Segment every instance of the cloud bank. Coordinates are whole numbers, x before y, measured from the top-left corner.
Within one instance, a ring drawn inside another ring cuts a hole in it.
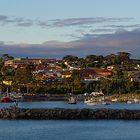
[[[61,19],[57,19],[51,20],[44,22],[39,21],[39,25],[45,27],[43,26],[58,27],[65,27],[74,26],[87,25],[100,23],[111,22],[125,22],[133,20],[133,18],[108,18],[100,17],[96,17],[92,18],[94,17],[91,17],[87,18],[75,18]]]
[[[30,19],[22,18],[24,17],[17,17],[2,15],[0,15],[0,25],[3,26],[11,24],[15,26],[21,26],[26,27],[33,26],[34,25],[34,21]]]
[[[78,26],[82,26],[86,25],[87,26],[93,24],[107,23],[111,23],[128,22],[134,20],[133,18],[124,17],[120,18],[111,18],[97,17],[75,18],[59,19],[45,20],[47,21],[39,19],[32,20],[34,19],[27,19],[23,17],[17,17],[4,15],[0,15],[0,25],[2,26],[11,24],[18,27],[18,26],[23,27],[30,27],[36,25],[36,26],[52,28],[57,27],[57,28],[59,27],[63,27]]]
[[[45,42],[41,44],[17,44],[7,45],[2,41],[0,41],[0,54],[8,53],[14,56],[19,57],[43,57],[60,58],[68,54],[75,55],[81,57],[83,57],[90,54],[99,54],[106,55],[110,53],[114,53],[120,51],[126,51],[132,54],[132,57],[136,58],[140,58],[140,53],[139,55],[140,49],[140,30],[139,28],[132,31],[128,31],[124,30],[120,31],[110,34],[97,35],[93,34],[85,34],[79,39],[74,41],[66,42],[53,41]]]

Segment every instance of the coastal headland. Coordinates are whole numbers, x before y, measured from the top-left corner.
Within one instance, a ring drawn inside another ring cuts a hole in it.
[[[55,108],[52,109],[48,108],[37,108],[29,109],[14,107],[9,107],[11,108],[6,108],[0,109],[0,119],[28,119],[46,120],[50,119],[55,120],[61,120],[65,119],[69,120],[80,119],[114,119],[131,120],[140,120],[140,110],[136,110],[120,109],[87,109],[89,108],[83,109],[73,109]]]

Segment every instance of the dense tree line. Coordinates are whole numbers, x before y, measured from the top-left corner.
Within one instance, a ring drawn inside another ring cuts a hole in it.
[[[90,93],[93,91],[99,91],[101,90],[107,95],[115,93],[127,93],[134,92],[140,90],[139,84],[137,82],[133,81],[129,78],[125,72],[127,70],[131,67],[131,63],[130,54],[126,52],[118,52],[118,54],[113,54],[103,57],[105,56],[98,55],[89,55],[85,57],[87,58],[78,58],[77,56],[67,55],[63,57],[62,62],[62,67],[66,69],[65,61],[69,62],[73,62],[82,68],[91,67],[100,68],[104,67],[104,68],[109,65],[120,65],[124,67],[119,68],[119,67],[113,71],[113,76],[110,78],[103,78],[96,82],[84,83],[81,82],[81,75],[76,70],[72,72],[72,76],[69,78],[62,79],[61,81],[53,82],[49,82],[44,84],[39,82],[35,80],[32,74],[32,67],[30,66],[20,69],[16,69],[4,67],[4,61],[8,59],[9,60],[14,59],[13,57],[7,54],[4,54],[0,59],[0,88],[1,90],[6,92],[7,88],[11,91],[18,91],[20,88],[20,92],[25,93],[43,94],[48,93],[62,93],[66,94],[71,92],[77,94],[82,94],[87,92]],[[7,85],[3,84],[2,80],[12,80],[12,85]]]

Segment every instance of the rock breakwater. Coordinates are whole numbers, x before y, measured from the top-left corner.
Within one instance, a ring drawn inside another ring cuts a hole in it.
[[[38,120],[47,119],[129,119],[140,119],[140,110],[136,110],[120,109],[70,109],[56,108],[52,109],[48,108],[38,108],[28,109],[22,108],[12,107],[10,108],[0,109],[0,119],[40,119]]]

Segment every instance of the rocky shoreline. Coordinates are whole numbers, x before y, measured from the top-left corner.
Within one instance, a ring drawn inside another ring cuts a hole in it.
[[[13,107],[8,108],[0,109],[0,119],[36,119],[40,120],[47,119],[51,119],[55,120],[60,119],[97,119],[115,119],[132,120],[132,119],[135,120],[140,119],[140,110],[136,110],[120,109],[72,109],[56,108],[52,109],[48,108],[37,108],[29,109]]]

